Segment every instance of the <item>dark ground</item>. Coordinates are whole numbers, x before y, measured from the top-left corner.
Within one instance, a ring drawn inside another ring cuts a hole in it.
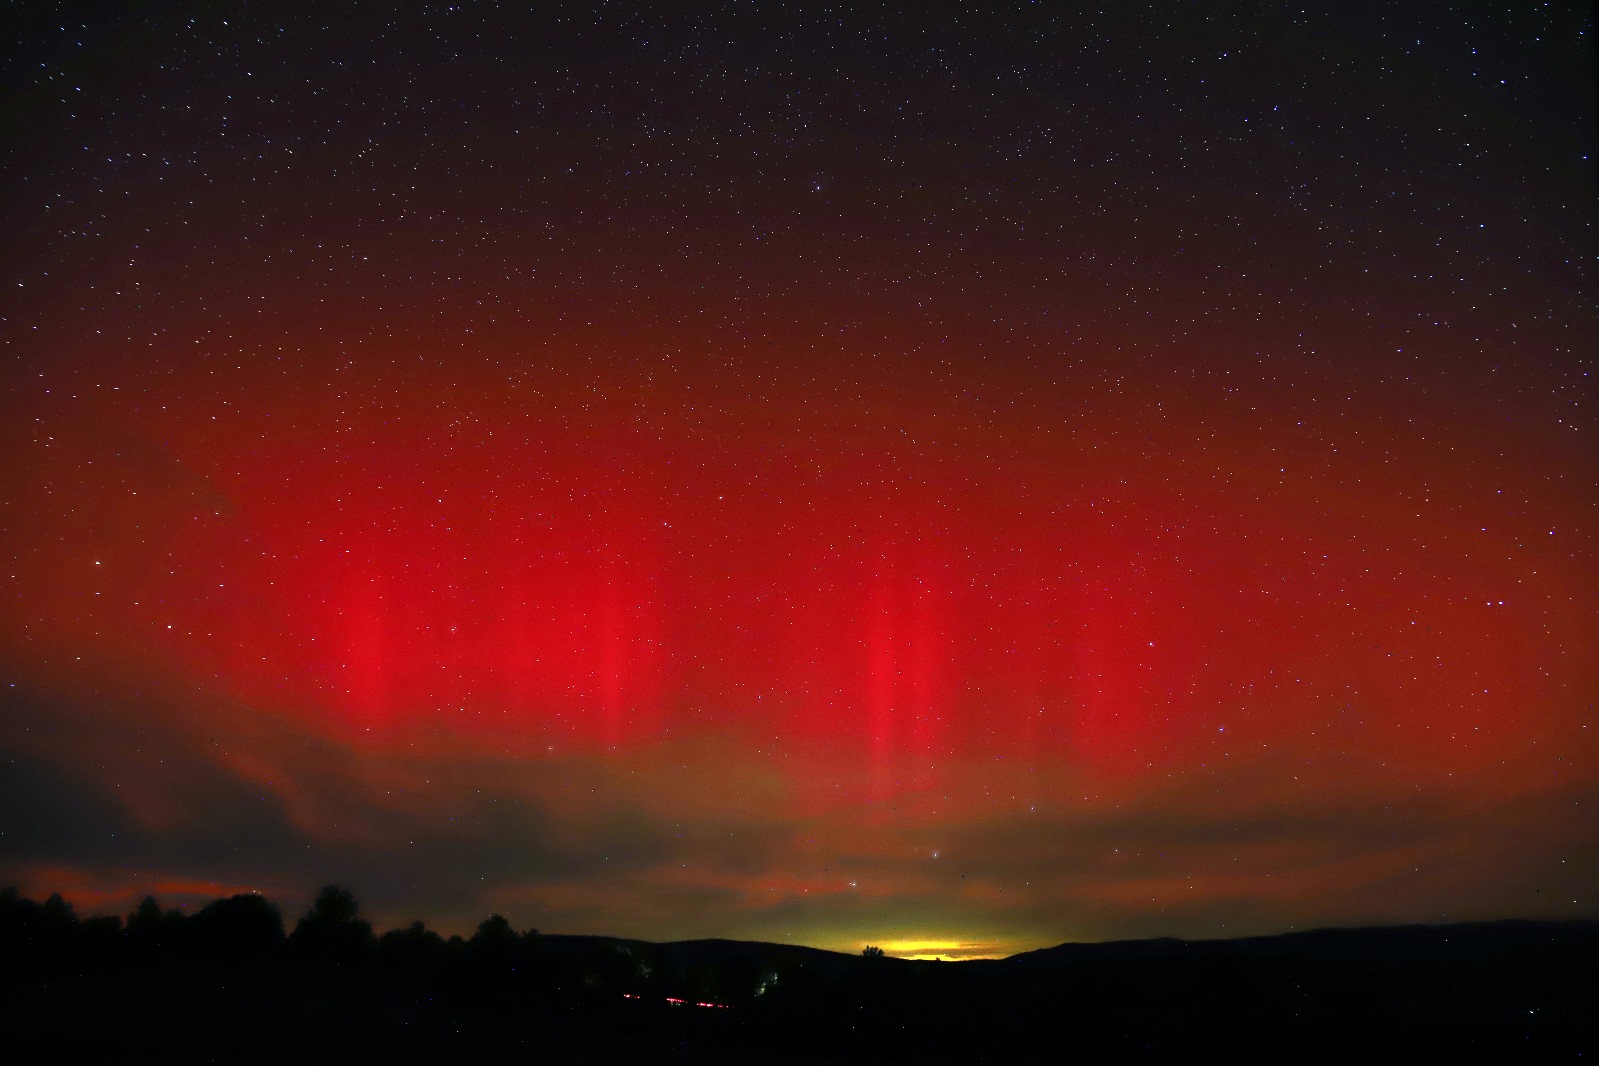
[[[471,940],[443,940],[419,927],[376,937],[350,913],[319,922],[310,916],[285,937],[275,908],[253,896],[220,902],[198,914],[77,922],[12,895],[3,903],[2,1058],[12,1063],[145,1062],[291,1063],[422,1062],[682,1063],[1373,1062],[1583,1062],[1599,1056],[1599,923],[1503,923],[1326,931],[1242,940],[1191,942],[1168,940],[1063,946],[992,962],[933,963],[861,958],[786,946],[719,941],[668,944],[517,933],[489,921]],[[728,1004],[717,1008],[670,1005],[667,995]]]

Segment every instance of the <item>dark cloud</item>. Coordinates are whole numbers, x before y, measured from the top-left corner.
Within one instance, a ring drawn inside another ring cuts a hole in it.
[[[712,737],[620,756],[529,759],[484,753],[374,755],[312,734],[234,701],[196,692],[182,704],[153,680],[94,701],[47,699],[22,688],[9,688],[0,739],[6,773],[0,787],[0,879],[70,871],[116,906],[151,884],[257,886],[293,906],[328,879],[353,886],[380,923],[420,917],[466,929],[491,908],[543,929],[649,936],[740,935],[850,945],[859,940],[938,944],[929,953],[979,955],[1060,940],[1142,935],[1230,935],[1328,922],[1565,913],[1560,900],[1599,868],[1599,833],[1589,816],[1599,799],[1588,786],[1546,785],[1506,795],[1446,781],[1425,790],[1369,776],[1363,790],[1328,791],[1345,768],[1263,757],[1189,780],[969,817],[916,818],[914,801],[892,819],[849,804],[801,816],[782,793],[762,793],[758,763],[727,768],[727,743]],[[977,770],[952,789],[988,793],[1003,779]]]
[[[27,745],[0,755],[11,769],[0,792],[1,878],[42,866],[101,870],[110,881],[124,865],[159,871],[184,882],[252,883],[304,892],[329,879],[356,886],[378,914],[455,918],[479,913],[481,899],[514,900],[516,885],[579,886],[579,894],[604,899],[603,885],[661,869],[707,868],[736,877],[754,876],[776,862],[794,827],[737,812],[715,821],[675,819],[671,811],[643,806],[613,778],[628,775],[584,761],[556,760],[536,764],[483,757],[407,758],[379,768],[392,787],[380,787],[371,774],[373,760],[341,745],[300,735],[246,708],[219,700],[203,701],[213,736],[198,744],[187,730],[193,714],[158,717],[19,696],[13,688],[4,717],[4,742]],[[707,893],[664,885],[644,906],[659,920],[661,907],[686,919],[727,911],[732,889]],[[573,920],[604,916],[576,906]]]

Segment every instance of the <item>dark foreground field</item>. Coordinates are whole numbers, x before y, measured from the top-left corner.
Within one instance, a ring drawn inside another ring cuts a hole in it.
[[[239,904],[231,914],[161,915],[84,922],[10,895],[5,902],[0,1057],[9,1062],[428,1063],[478,1062],[709,1063],[899,1062],[911,1063],[1278,1062],[1576,1062],[1599,1061],[1599,923],[1503,923],[1323,931],[1244,940],[1193,942],[1169,940],[1062,946],[994,962],[930,963],[861,958],[781,945],[712,941],[667,944],[516,933],[491,921],[471,940],[442,940],[417,926],[377,938],[349,915],[302,923],[290,937],[264,900]]]

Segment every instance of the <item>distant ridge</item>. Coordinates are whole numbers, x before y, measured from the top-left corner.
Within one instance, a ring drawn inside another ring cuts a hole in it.
[[[1138,954],[1166,951],[1211,951],[1248,950],[1273,946],[1287,950],[1336,945],[1362,949],[1397,943],[1417,945],[1474,942],[1491,939],[1530,939],[1545,938],[1561,941],[1599,938],[1599,920],[1556,921],[1529,919],[1502,919],[1461,923],[1328,927],[1240,937],[1194,939],[1170,937],[1091,942],[1070,942],[1019,953],[995,962],[1035,964],[1121,953]]]
[[[906,960],[888,956],[882,961],[899,964],[948,966],[969,963],[988,965],[1030,965],[1076,961],[1123,954],[1139,956],[1172,952],[1247,950],[1274,947],[1293,952],[1325,945],[1344,945],[1358,949],[1398,943],[1419,945],[1475,942],[1486,939],[1546,939],[1561,941],[1599,938],[1599,920],[1502,919],[1444,924],[1413,923],[1400,925],[1334,926],[1237,937],[1199,938],[1161,937],[1095,941],[1071,941],[1022,952],[999,959]],[[676,941],[657,941],[592,934],[542,934],[543,943],[576,949],[611,946],[662,951],[675,955],[713,959],[752,950],[764,956],[809,959],[819,962],[860,961],[855,954],[810,946],[719,938],[699,938]]]

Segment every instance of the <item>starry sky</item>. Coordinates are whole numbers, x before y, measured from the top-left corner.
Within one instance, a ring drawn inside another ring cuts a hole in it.
[[[102,912],[260,890],[296,910],[327,880],[350,886],[379,926],[421,918],[448,933],[500,911],[520,927],[665,939],[722,936],[961,957],[1131,936],[1221,937],[1326,925],[1599,915],[1599,532],[1594,365],[1594,29],[1587,5],[1200,4],[796,5],[282,5],[278,3],[11,4],[0,107],[0,880]]]

